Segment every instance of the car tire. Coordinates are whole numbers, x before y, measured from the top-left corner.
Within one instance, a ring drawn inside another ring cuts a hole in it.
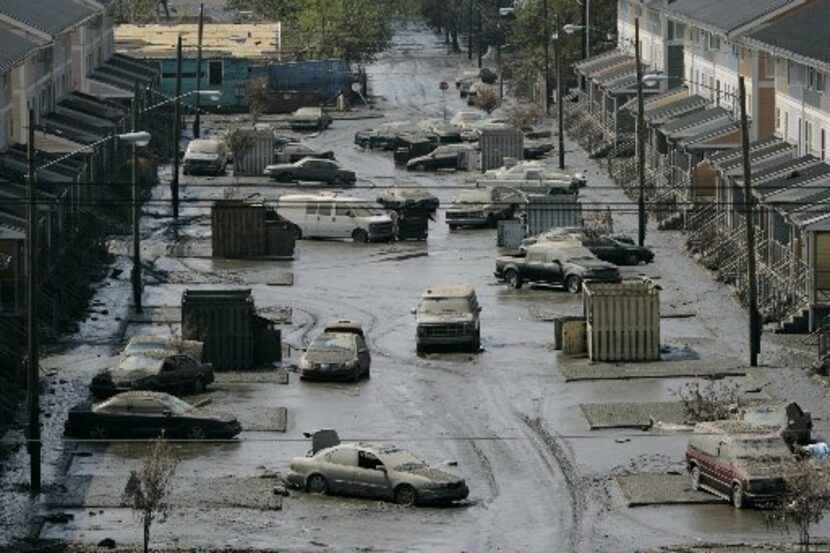
[[[746,505],[743,489],[739,484],[734,484],[732,490],[731,499],[733,507],[736,509],[743,509]]]
[[[701,476],[699,468],[695,465],[693,465],[690,470],[691,488],[695,491],[700,491],[700,486]]]
[[[417,492],[413,487],[407,484],[402,484],[395,489],[394,498],[397,504],[410,507],[417,505]]]
[[[201,377],[197,377],[193,383],[192,390],[194,394],[201,394],[205,392],[206,388],[204,381]]]
[[[322,475],[318,474],[312,474],[307,478],[306,483],[306,489],[307,493],[323,495],[327,494],[328,490],[328,485],[326,479]]]
[[[192,426],[188,427],[185,433],[185,437],[189,440],[204,440],[206,437],[206,433],[203,426],[197,424]]]
[[[335,177],[332,182],[332,185],[336,187],[342,187],[343,185],[343,179],[340,177]]]
[[[566,289],[571,293],[576,294],[580,292],[582,288],[582,284],[581,280],[578,276],[574,275],[569,275],[566,280]]]
[[[625,265],[635,266],[640,264],[640,259],[639,255],[635,252],[627,252],[624,257],[624,261]]]
[[[510,269],[505,274],[505,281],[510,288],[518,290],[522,287],[522,282],[517,271]]]
[[[369,239],[368,233],[363,229],[355,229],[352,234],[352,238],[355,243],[368,243]]]
[[[107,428],[102,424],[98,423],[93,425],[88,432],[88,437],[93,440],[106,440],[109,435]]]

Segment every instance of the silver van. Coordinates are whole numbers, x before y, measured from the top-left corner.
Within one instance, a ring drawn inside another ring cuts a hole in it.
[[[278,214],[293,224],[297,238],[332,238],[337,239],[350,238],[356,242],[388,241],[393,239],[393,221],[387,214],[369,201],[360,198],[327,194],[291,194],[282,196],[277,200],[276,209]]]

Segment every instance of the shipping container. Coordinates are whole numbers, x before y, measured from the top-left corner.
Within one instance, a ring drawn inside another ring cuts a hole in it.
[[[524,150],[524,134],[518,129],[509,125],[492,125],[481,129],[479,140],[480,156],[481,160],[480,167],[481,172],[491,169],[504,166],[504,158],[509,157],[523,160]]]
[[[507,250],[514,251],[518,250],[525,236],[525,229],[520,220],[504,220],[498,222],[497,243],[498,247],[503,248]]]
[[[613,284],[585,282],[583,288],[583,304],[587,325],[588,354],[591,360],[611,362],[624,361],[655,361],[660,359],[660,309],[659,288],[648,279]]]
[[[326,103],[332,103],[340,92],[350,93],[351,87],[351,69],[349,64],[341,59],[283,63],[273,63],[262,65],[255,65],[250,68],[250,78],[264,77],[268,79],[270,90],[282,91],[315,92],[319,94],[319,102]]]
[[[220,200],[213,204],[211,212],[213,257],[226,258],[247,258],[264,256],[267,252],[266,219],[267,208],[262,204],[249,204],[236,200]]]
[[[291,258],[294,254],[295,244],[295,236],[293,226],[263,204],[253,204],[235,200],[221,200],[214,203],[211,210],[213,257],[235,259],[265,257]]]
[[[531,195],[527,196],[526,215],[527,236],[535,236],[555,228],[573,228],[582,226],[582,207],[575,194],[556,194],[552,195]]]
[[[185,290],[182,296],[182,338],[188,340],[197,340],[204,343],[203,358],[204,362],[211,363],[215,369],[231,371],[248,370],[254,368],[254,357],[255,337],[254,328],[255,308],[250,288],[240,290]]]
[[[273,164],[274,156],[274,136],[272,132],[264,131],[248,131],[253,139],[252,147],[241,155],[234,151],[234,176],[262,176],[267,165]]]
[[[315,107],[320,106],[320,93],[315,91],[278,90],[269,92],[267,98],[264,113],[269,114],[281,114],[292,113],[303,107]]]

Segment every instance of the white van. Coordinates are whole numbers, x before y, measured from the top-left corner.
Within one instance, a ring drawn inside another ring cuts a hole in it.
[[[297,238],[352,238],[355,242],[386,241],[393,239],[393,222],[391,218],[369,201],[360,198],[327,194],[289,194],[278,198],[276,208],[278,214],[293,224]]]

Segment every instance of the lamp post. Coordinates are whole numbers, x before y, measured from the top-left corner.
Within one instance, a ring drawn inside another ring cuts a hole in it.
[[[639,17],[635,19],[635,58],[637,85],[637,102],[638,108],[636,132],[638,178],[638,243],[641,248],[644,244],[646,229],[645,196],[645,130],[643,84],[641,57],[639,34]]]
[[[196,74],[196,81],[195,86],[196,90],[201,89],[202,57],[202,44],[204,20],[204,4],[201,2],[199,12],[197,38],[197,51]],[[199,138],[201,129],[200,120],[200,96],[197,94],[195,103],[196,111],[193,126],[193,132],[194,138]]]
[[[558,131],[558,153],[559,169],[563,170],[565,167],[564,125],[564,108],[562,78],[562,64],[561,60],[562,54],[562,46],[561,44],[562,30],[559,19],[557,17],[557,32],[552,35],[555,46],[555,58],[557,82],[557,109]]]

